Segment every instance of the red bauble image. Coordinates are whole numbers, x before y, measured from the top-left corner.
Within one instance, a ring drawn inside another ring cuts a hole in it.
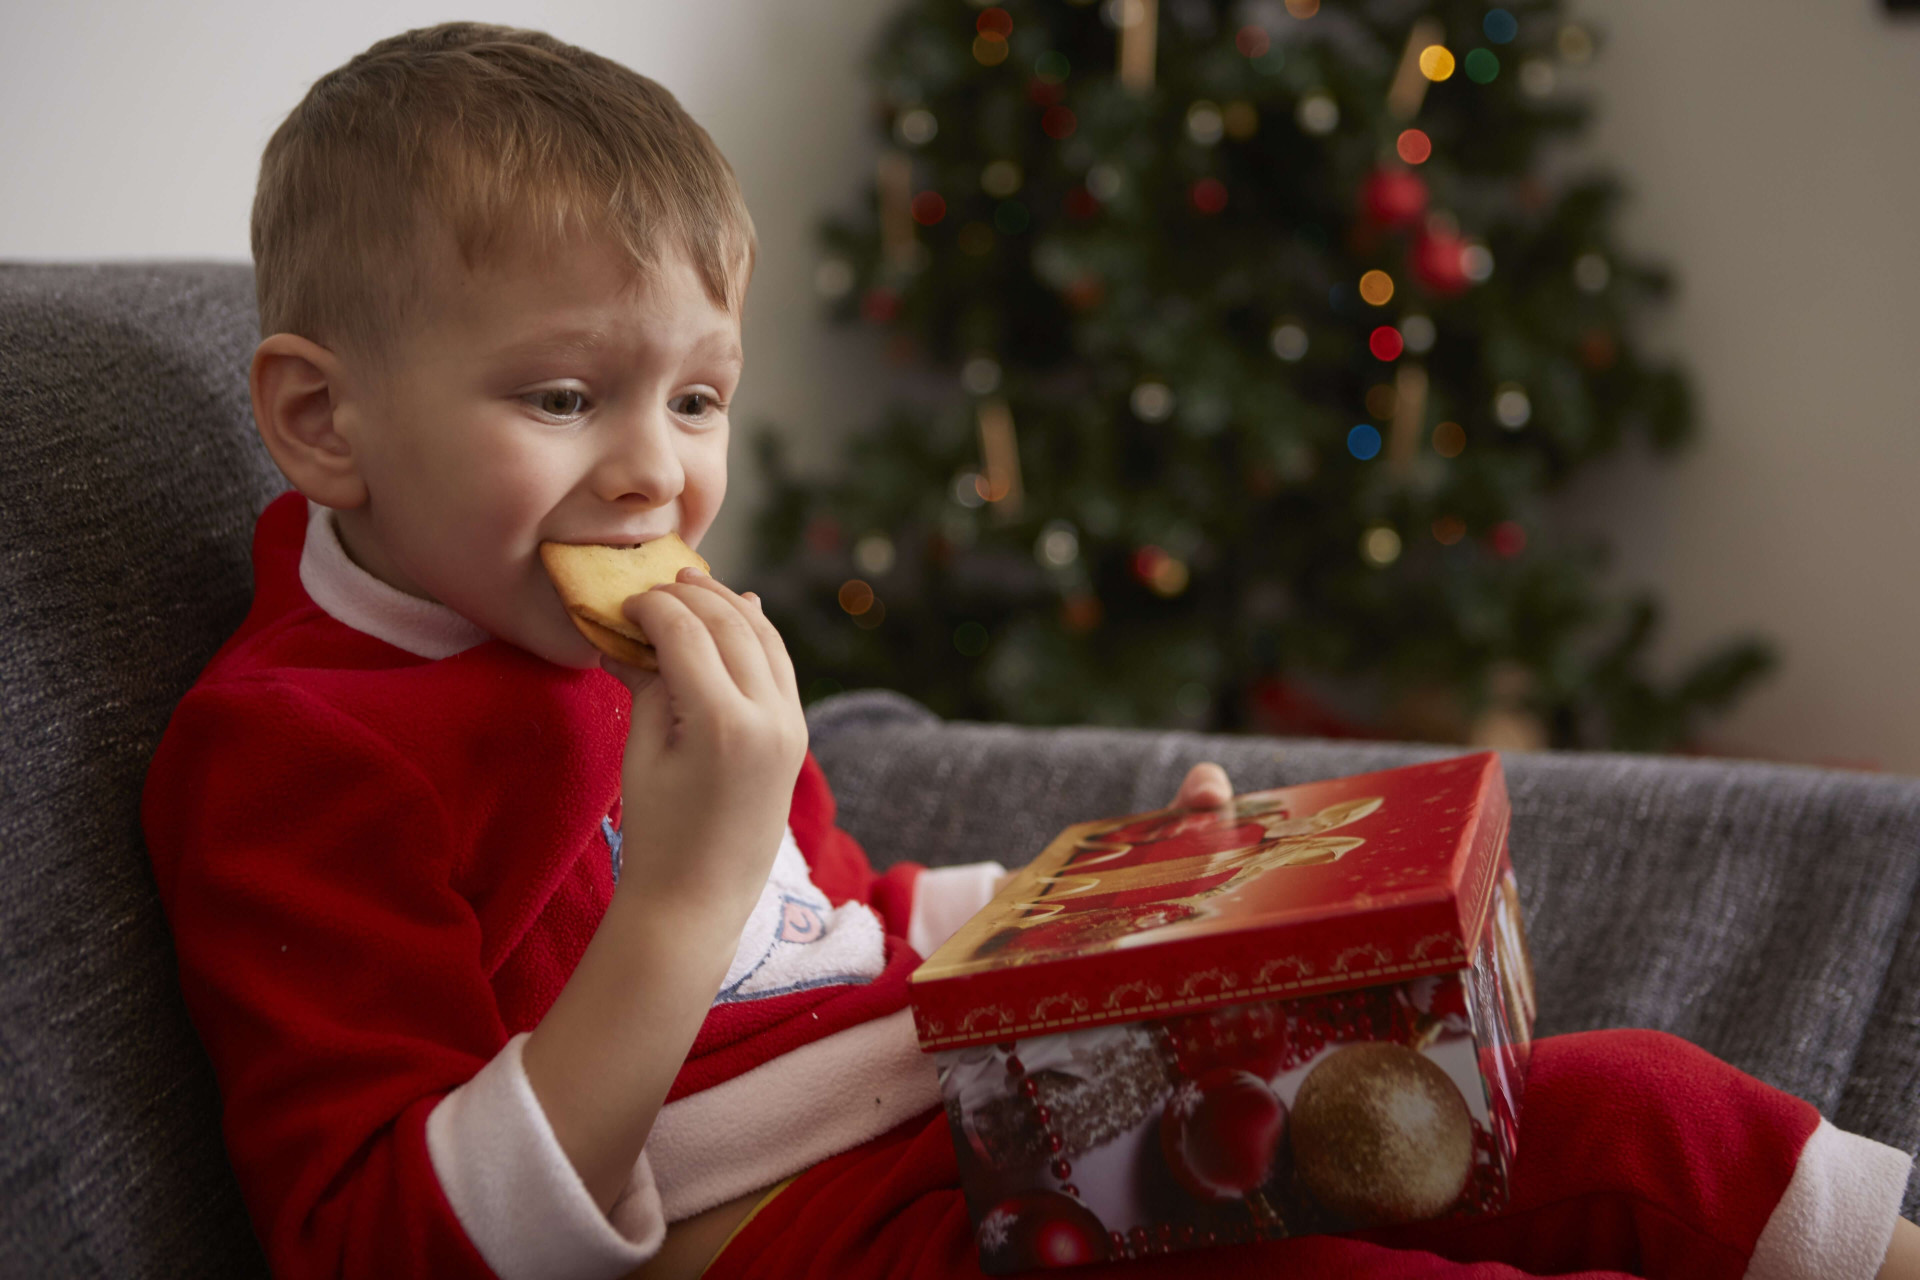
[[[1206,1202],[1240,1200],[1267,1181],[1286,1129],[1286,1108],[1265,1079],[1244,1070],[1222,1067],[1181,1083],[1168,1100],[1160,1124],[1161,1146],[1169,1168],[1181,1185],[1198,1199]]]
[[[1428,199],[1428,188],[1424,181],[1410,170],[1399,168],[1387,168],[1374,171],[1363,183],[1360,194],[1362,211],[1370,221],[1391,228],[1401,228],[1413,225],[1425,212]]]
[[[1109,1259],[1109,1230],[1085,1204],[1062,1193],[1042,1191],[1007,1197],[980,1219],[978,1232],[983,1268],[993,1272],[1075,1266]]]
[[[1467,242],[1455,234],[1425,230],[1416,238],[1408,258],[1413,276],[1428,292],[1442,297],[1458,295],[1466,290],[1472,282],[1466,272],[1463,257]]]

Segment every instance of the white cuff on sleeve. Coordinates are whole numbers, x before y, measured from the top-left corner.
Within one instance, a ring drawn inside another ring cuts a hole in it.
[[[997,881],[1006,874],[1006,869],[995,861],[925,869],[915,880],[907,938],[909,945],[923,958],[928,956],[992,899]]]
[[[446,1096],[429,1115],[426,1127],[429,1156],[453,1211],[484,1260],[504,1280],[613,1280],[654,1256],[663,1242],[667,1223],[644,1150],[628,1183],[608,1215],[600,1212],[555,1136],[523,1070],[522,1049],[528,1034],[517,1035],[472,1079]]]
[[[1803,1147],[1793,1176],[1758,1238],[1746,1272],[1747,1280],[1873,1280],[1885,1258],[1913,1161],[1904,1151],[1840,1130],[1823,1118]]]

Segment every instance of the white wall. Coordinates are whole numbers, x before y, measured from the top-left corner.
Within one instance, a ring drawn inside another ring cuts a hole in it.
[[[1679,659],[1738,627],[1773,634],[1787,658],[1781,673],[1714,734],[1725,750],[1920,771],[1920,600],[1915,567],[1920,528],[1920,220],[1920,22],[1891,23],[1870,0],[1591,0],[1587,10],[1611,35],[1590,80],[1603,96],[1594,149],[1632,185],[1628,241],[1676,265],[1683,287],[1661,335],[1693,368],[1702,409],[1700,445],[1677,467],[1624,464],[1582,486],[1577,506],[1620,542],[1620,581],[1651,583],[1669,603],[1666,656]],[[313,79],[385,34],[458,16],[536,26],[616,58],[666,84],[713,134],[738,171],[761,236],[762,258],[747,316],[748,371],[736,425],[774,416],[802,441],[801,459],[826,460],[832,433],[871,416],[886,380],[873,342],[823,327],[810,289],[815,215],[850,201],[871,167],[863,57],[892,0],[796,5],[773,0],[473,3],[456,12],[411,0],[336,0],[324,6],[232,1],[47,4],[0,0],[0,258],[246,258],[246,222],[260,146]],[[707,545],[722,569],[743,557],[752,470],[739,455],[734,500]]]
[[[1668,655],[1692,654],[1736,627],[1770,632],[1785,659],[1776,677],[1712,732],[1721,749],[1920,772],[1920,332],[1920,20],[1891,21],[1875,0],[1593,0],[1588,10],[1611,31],[1591,79],[1602,103],[1593,149],[1621,172],[1634,193],[1623,220],[1629,242],[1675,266],[1681,288],[1661,332],[1696,375],[1701,433],[1695,448],[1674,467],[1623,466],[1581,495],[1618,542],[1620,578],[1654,585],[1668,606]]]

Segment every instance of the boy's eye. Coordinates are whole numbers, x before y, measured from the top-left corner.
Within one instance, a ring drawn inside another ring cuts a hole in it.
[[[678,397],[674,403],[675,411],[686,417],[697,419],[708,417],[720,407],[716,398],[705,393],[695,392]]]
[[[536,404],[541,411],[555,417],[574,417],[585,409],[585,398],[583,393],[573,389],[556,388],[534,393]]]

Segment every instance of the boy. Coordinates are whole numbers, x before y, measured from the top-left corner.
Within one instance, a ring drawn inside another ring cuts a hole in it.
[[[973,1274],[974,1255],[931,1068],[915,1047],[903,985],[914,964],[991,895],[998,865],[871,873],[809,756],[791,661],[755,601],[694,572],[625,605],[659,651],[657,675],[601,659],[570,624],[536,554],[539,542],[635,543],[671,532],[697,544],[725,495],[726,409],[742,371],[738,324],[755,241],[736,183],[708,137],[651,81],[538,33],[456,23],[385,40],[318,82],[267,145],[253,220],[262,328],[250,381],[261,438],[295,489],[264,511],[255,538],[256,604],[175,713],[150,771],[143,816],[190,1009],[219,1075],[229,1150],[275,1274],[541,1277],[720,1274]],[[1892,1224],[1907,1157],[1833,1130],[1810,1109],[1662,1037],[1626,1033],[1540,1042],[1530,1083],[1517,1210],[1504,1218],[1158,1260],[1126,1274],[1513,1275],[1508,1267],[1633,1266],[1694,1275],[1800,1262],[1800,1274],[1915,1274]],[[1230,792],[1218,766],[1196,768],[1175,803],[1217,806]],[[1628,1142],[1622,1125],[1677,1127],[1663,1140]],[[1858,1176],[1834,1209],[1834,1171]]]

